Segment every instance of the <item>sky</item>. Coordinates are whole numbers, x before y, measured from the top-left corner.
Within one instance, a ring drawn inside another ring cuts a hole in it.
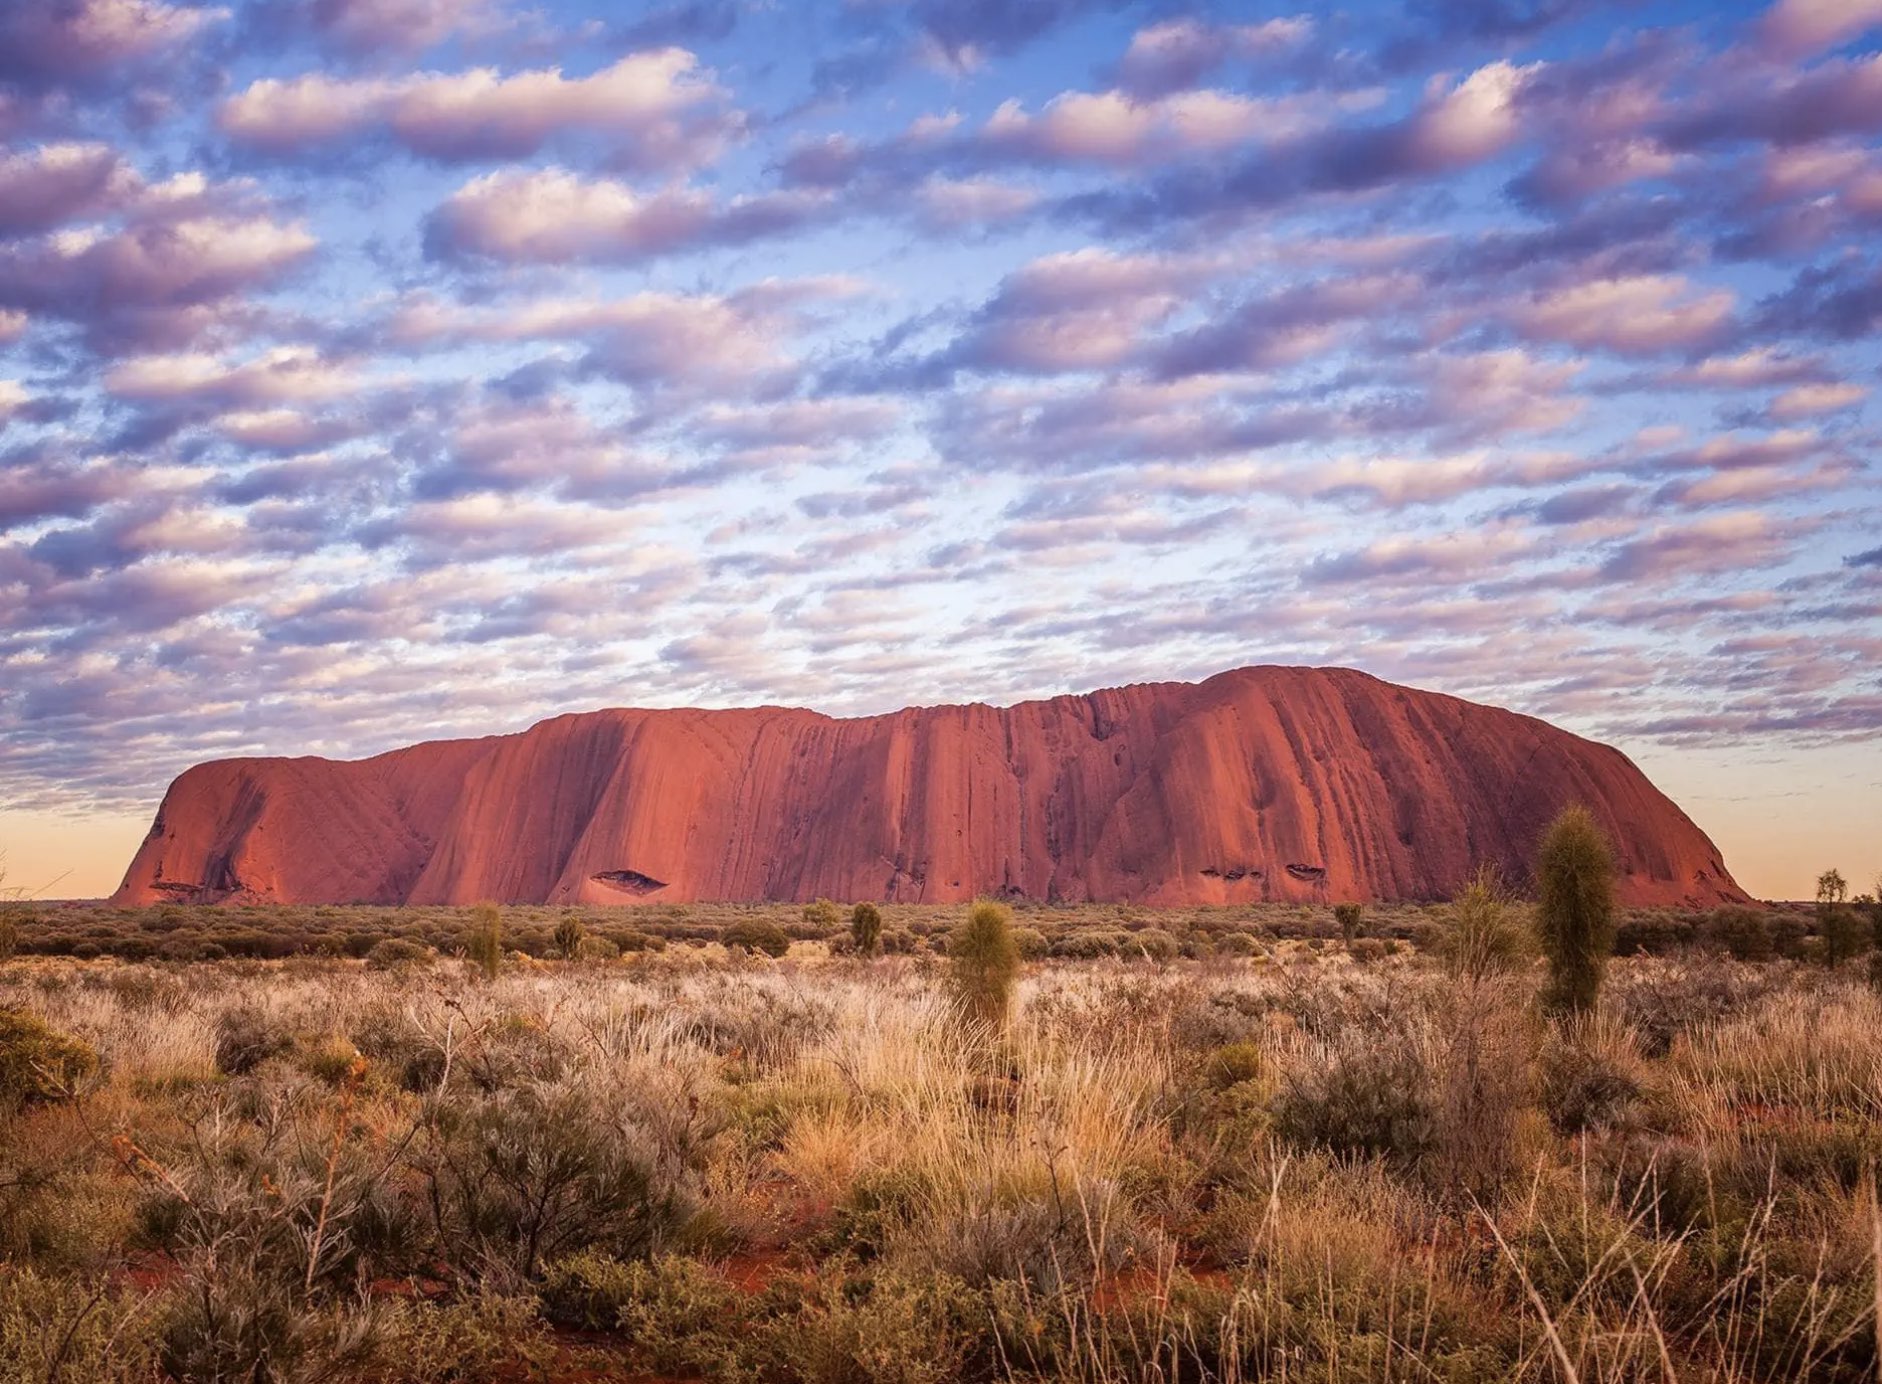
[[[1494,0],[1333,7],[1147,0],[661,0],[640,6],[484,0],[8,0],[0,6],[0,846],[11,886],[84,897],[114,888],[168,781],[194,761],[251,753],[360,756],[426,737],[514,731],[553,713],[607,706],[794,704],[847,715],[933,702],[1013,700],[1266,663],[1332,664],[1523,711],[1622,747],[1711,834],[1754,894],[1803,898],[1830,865],[1866,889],[1882,869],[1882,495],[1874,470],[1882,277],[1882,0],[1779,0],[1771,5]]]

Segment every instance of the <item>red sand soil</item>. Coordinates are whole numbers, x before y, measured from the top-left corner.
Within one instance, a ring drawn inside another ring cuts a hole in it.
[[[1568,803],[1587,804],[1616,842],[1624,903],[1707,905],[1744,898],[1708,838],[1619,751],[1511,712],[1393,685],[1352,670],[1255,666],[1192,684],[1146,684],[997,708],[975,703],[840,720],[802,709],[610,710],[554,718],[517,735],[426,743],[352,763],[310,757],[216,761],[189,769],[173,783],[114,901],[424,904],[850,900],[956,902],[984,895],[1168,905],[1447,898],[1480,860],[1494,861],[1520,881],[1546,823]]]

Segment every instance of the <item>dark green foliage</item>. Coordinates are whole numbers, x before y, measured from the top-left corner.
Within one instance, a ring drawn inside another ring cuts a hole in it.
[[[856,904],[852,911],[850,923],[851,942],[856,954],[865,957],[874,957],[881,952],[882,918],[879,908],[872,902],[864,901]]]
[[[22,929],[21,924],[27,916],[26,910],[8,901],[0,900],[0,964],[10,960],[17,950]]]
[[[1360,935],[1363,922],[1363,910],[1358,903],[1344,902],[1334,906],[1333,912],[1341,934],[1342,940],[1349,948]]]
[[[738,950],[746,953],[761,952],[774,958],[782,957],[787,953],[792,940],[778,924],[756,919],[740,921],[725,928],[720,935],[721,942],[730,950]]]
[[[1871,942],[1871,926],[1856,909],[1844,904],[1827,904],[1820,907],[1817,916],[1817,930],[1822,946],[1822,959],[1830,968],[1836,968],[1860,955]]]
[[[1129,954],[1160,963],[1167,963],[1176,959],[1182,949],[1174,936],[1165,930],[1150,928],[1131,934],[1128,946]]]
[[[1026,927],[1020,927],[1013,930],[1014,943],[1022,960],[1031,961],[1042,959],[1048,955],[1051,945],[1045,934],[1037,929]]]
[[[1432,1078],[1407,1034],[1344,1034],[1315,1061],[1291,1072],[1274,1101],[1275,1133],[1296,1145],[1326,1148],[1339,1154],[1384,1156],[1409,1164],[1435,1147],[1437,1136],[1437,1097]]]
[[[503,920],[501,911],[495,903],[487,901],[474,906],[471,926],[465,942],[465,955],[479,970],[486,981],[494,981],[499,973],[503,954]]]
[[[1475,981],[1517,970],[1532,956],[1533,940],[1509,901],[1494,866],[1482,866],[1452,902],[1435,946],[1447,970],[1455,977]]]
[[[571,915],[559,920],[553,932],[553,939],[559,955],[566,960],[572,960],[576,957],[586,931],[581,920]]]
[[[1830,905],[1841,904],[1847,897],[1847,882],[1837,869],[1832,868],[1823,872],[1818,878],[1816,890],[1816,900],[1819,904]]]
[[[0,1009],[0,1114],[30,1104],[64,1099],[73,1094],[79,1083],[96,1071],[99,1062],[95,1050],[81,1039],[59,1032],[34,1015],[20,1009]]]
[[[292,1036],[272,1021],[265,1011],[255,1006],[243,1006],[224,1013],[218,1025],[215,1059],[218,1070],[230,1076],[246,1075],[269,1058],[285,1054],[292,1046]]]
[[[1738,905],[1728,905],[1718,909],[1706,919],[1700,933],[1708,946],[1726,953],[1738,960],[1749,962],[1767,961],[1775,954],[1775,947],[1769,920],[1764,910]]]
[[[620,1093],[526,1082],[484,1095],[435,1100],[418,1166],[427,1183],[439,1250],[448,1264],[477,1278],[494,1274],[535,1278],[545,1262],[593,1248],[624,1259],[647,1254],[684,1221],[687,1204],[675,1184],[660,1172],[655,1144],[622,1113]]]
[[[1549,965],[1549,980],[1544,993],[1545,1006],[1554,1013],[1581,1014],[1593,1009],[1614,940],[1614,859],[1609,841],[1587,809],[1578,805],[1566,809],[1552,824],[1541,845],[1536,866],[1538,893],[1537,920],[1543,951]]]
[[[396,969],[407,966],[428,964],[430,957],[428,950],[418,943],[399,938],[386,938],[374,943],[366,954],[365,959],[368,969],[381,970]]]
[[[995,1028],[1005,1025],[1020,964],[1019,952],[1013,936],[1010,910],[1002,904],[982,899],[971,906],[967,920],[956,929],[949,942],[952,986],[964,1017]]]

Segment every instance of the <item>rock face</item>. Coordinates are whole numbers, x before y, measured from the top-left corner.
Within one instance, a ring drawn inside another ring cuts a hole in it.
[[[172,784],[115,900],[428,903],[864,899],[945,903],[985,895],[1172,905],[1287,900],[1416,900],[1448,897],[1479,861],[1492,860],[1520,882],[1545,824],[1567,803],[1586,803],[1615,840],[1624,902],[1709,904],[1743,898],[1709,839],[1621,753],[1530,718],[1342,670],[1255,666],[1192,684],[1146,684],[997,708],[979,704],[911,709],[872,718],[835,719],[803,709],[609,710],[556,717],[515,735],[421,744],[357,762],[290,758],[219,760],[189,769]]]

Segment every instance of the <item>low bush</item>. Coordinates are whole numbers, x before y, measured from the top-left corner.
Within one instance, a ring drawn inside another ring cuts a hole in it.
[[[372,970],[393,970],[428,965],[432,957],[429,949],[418,943],[399,938],[385,938],[372,944],[365,956],[366,965]]]
[[[0,1008],[0,1115],[27,1105],[66,1099],[75,1093],[82,1082],[95,1072],[100,1064],[96,1050],[84,1040],[61,1032],[29,1012]]]
[[[215,1061],[218,1070],[230,1076],[246,1075],[268,1059],[287,1053],[293,1047],[293,1034],[263,1009],[255,1006],[242,1006],[226,1012],[219,1021],[216,1034]]]
[[[727,949],[741,951],[747,954],[761,952],[774,958],[783,957],[790,949],[791,939],[779,925],[761,920],[742,920],[725,928],[720,935],[720,940]]]
[[[649,1254],[686,1219],[688,1200],[661,1161],[655,1138],[630,1120],[626,1092],[589,1083],[570,1082],[557,1085],[526,1084],[471,1097],[438,1098],[432,1103],[417,1164],[427,1183],[439,1253],[445,1262],[473,1278],[533,1280],[543,1264],[592,1248],[623,1259]]]

